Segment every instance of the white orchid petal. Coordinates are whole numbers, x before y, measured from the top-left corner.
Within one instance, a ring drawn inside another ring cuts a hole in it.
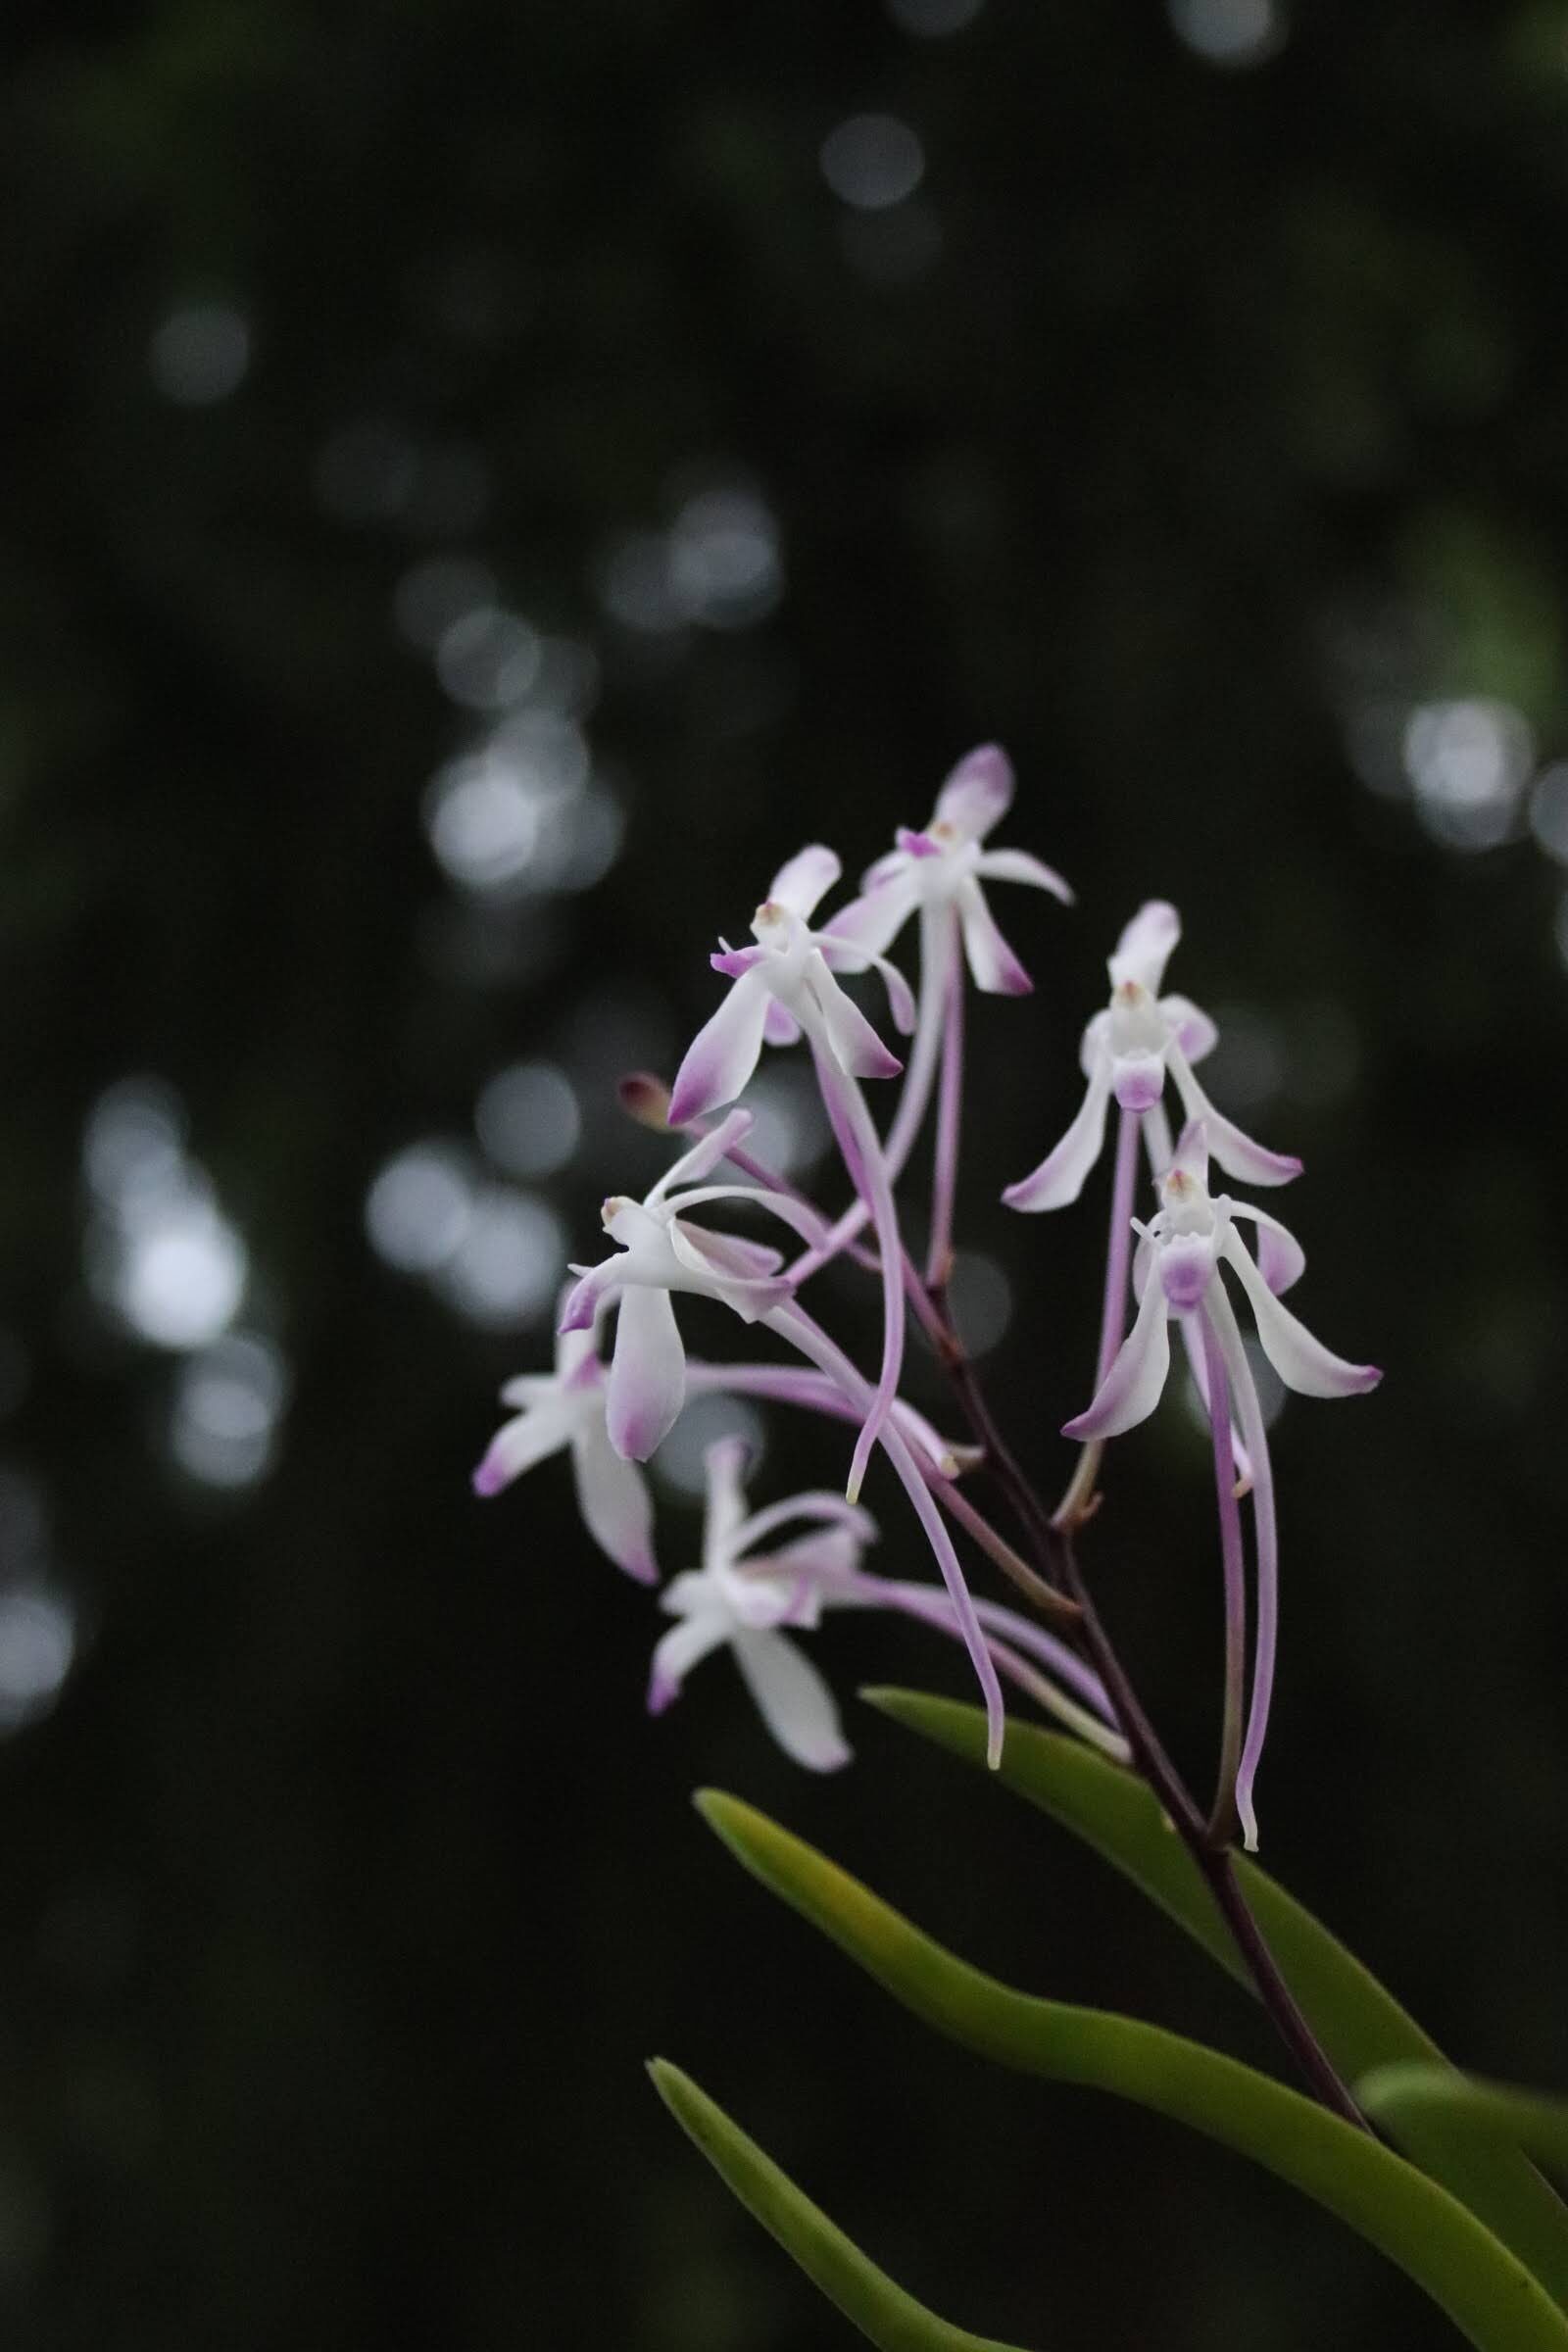
[[[1160,1283],[1148,1282],[1132,1329],[1113,1361],[1094,1400],[1087,1410],[1065,1425],[1062,1434],[1075,1440],[1102,1439],[1121,1434],[1150,1416],[1160,1398],[1169,1369],[1168,1306]]]
[[[1113,987],[1134,979],[1157,998],[1166,964],[1182,934],[1178,910],[1166,901],[1148,901],[1125,926],[1108,965]]]
[[[675,1219],[667,1230],[673,1255],[692,1278],[690,1288],[719,1299],[747,1322],[754,1322],[793,1298],[795,1289],[787,1277],[761,1277],[754,1271],[749,1251],[756,1247],[735,1237],[713,1233]]]
[[[668,1432],[684,1402],[685,1354],[670,1295],[662,1287],[628,1287],[621,1299],[612,1357],[607,1387],[607,1427],[615,1452],[630,1460],[646,1461]]]
[[[558,1374],[524,1374],[512,1377],[503,1386],[499,1393],[501,1402],[518,1411],[536,1404],[546,1396],[558,1395],[563,1384]],[[582,1335],[573,1333],[570,1337],[578,1340]]]
[[[814,934],[815,944],[830,972],[858,974],[874,968],[884,981],[894,1023],[905,1036],[912,1033],[916,1025],[917,1009],[914,995],[903,972],[887,956],[873,952],[861,942],[839,934],[836,918],[832,930]]]
[[[658,1583],[658,1568],[652,1541],[653,1507],[646,1480],[634,1462],[622,1458],[611,1443],[604,1417],[596,1412],[580,1421],[572,1439],[573,1471],[579,1508],[586,1530],[603,1551],[624,1572],[645,1585]]]
[[[776,1048],[789,1048],[798,1042],[801,1035],[800,1025],[786,1005],[775,997],[769,996],[765,1010],[763,1030],[764,1042]]]
[[[735,1540],[745,1521],[747,1501],[745,1480],[752,1450],[744,1439],[732,1433],[710,1444],[704,1457],[707,1486],[703,1547],[705,1566],[710,1571],[732,1560],[738,1547]]]
[[[541,1401],[505,1423],[495,1434],[472,1477],[473,1491],[482,1497],[493,1495],[539,1462],[563,1447],[570,1438],[575,1416],[560,1396]]]
[[[1206,1127],[1209,1153],[1225,1171],[1243,1182],[1271,1186],[1288,1182],[1302,1171],[1299,1157],[1275,1152],[1255,1142],[1216,1109],[1198,1081],[1179,1043],[1173,1040],[1168,1050],[1168,1062],[1190,1122],[1200,1119]]]
[[[1174,1032],[1178,1043],[1190,1061],[1201,1059],[1212,1051],[1218,1041],[1218,1030],[1211,1018],[1190,999],[1177,993],[1158,999],[1158,1011]]]
[[[836,854],[824,845],[815,844],[806,847],[779,869],[769,888],[768,898],[791,910],[805,920],[808,920],[820,900],[840,877],[843,865]]]
[[[862,1078],[884,1078],[898,1075],[903,1065],[882,1042],[872,1025],[833,978],[820,955],[813,952],[812,991],[830,1049],[841,1069],[850,1075]]]
[[[1230,1201],[1228,1205],[1230,1215],[1255,1221],[1257,1232],[1256,1260],[1264,1281],[1277,1298],[1299,1279],[1305,1268],[1305,1254],[1298,1241],[1280,1220],[1252,1204]]]
[[[1102,1009],[1092,1016],[1081,1035],[1079,1051],[1079,1067],[1086,1080],[1092,1077],[1096,1068],[1108,1059],[1110,1052],[1111,1017],[1108,1009]]]
[[[1223,1254],[1237,1272],[1250,1302],[1264,1352],[1285,1385],[1298,1393],[1320,1397],[1338,1397],[1366,1393],[1378,1385],[1383,1376],[1379,1367],[1353,1364],[1330,1351],[1272,1292],[1237,1234],[1231,1231],[1223,1245]]]
[[[700,1137],[670,1166],[646,1195],[644,1206],[650,1209],[675,1188],[700,1183],[724,1160],[732,1147],[745,1139],[755,1123],[750,1110],[734,1108],[707,1134]]]
[[[1032,980],[1000,931],[978,881],[971,875],[960,884],[956,894],[967,961],[976,986],[985,993],[1018,996],[1033,992]]]
[[[1025,1211],[1043,1211],[1061,1207],[1077,1200],[1087,1177],[1102,1153],[1110,1093],[1108,1061],[1103,1060],[1091,1072],[1084,1102],[1064,1136],[1034,1171],[1005,1190],[1002,1198],[1007,1205]]]
[[[618,1254],[590,1267],[571,1269],[580,1276],[566,1294],[561,1310],[557,1336],[564,1337],[575,1332],[592,1330],[600,1308],[620,1288],[625,1260]]]
[[[683,1057],[671,1091],[668,1119],[672,1126],[681,1126],[715,1107],[734,1101],[753,1076],[762,1049],[769,997],[762,971],[752,969],[733,982],[723,1003],[698,1033]]]
[[[843,1736],[836,1700],[816,1668],[787,1636],[774,1631],[742,1630],[733,1636],[736,1661],[767,1728],[783,1750],[808,1769],[818,1771],[836,1770],[850,1761],[852,1752]]]
[[[1188,1120],[1183,1127],[1167,1165],[1161,1173],[1161,1181],[1175,1173],[1189,1179],[1206,1194],[1207,1188],[1209,1152],[1207,1122],[1203,1117]]]
[[[574,1331],[557,1335],[554,1367],[556,1378],[564,1386],[579,1386],[594,1379],[597,1375],[587,1367],[598,1362],[595,1336],[592,1331]],[[564,1309],[567,1292],[564,1291],[558,1305]]]
[[[815,1623],[822,1601],[835,1598],[832,1588],[852,1579],[858,1567],[862,1545],[861,1536],[850,1526],[828,1526],[780,1547],[769,1559],[774,1572],[807,1587],[810,1615],[796,1614],[791,1622]]]
[[[998,745],[984,745],[967,754],[948,776],[937,798],[933,821],[952,825],[966,839],[984,839],[1010,807],[1014,790],[1013,770],[1005,753]]]
[[[668,1206],[683,1218],[690,1208],[713,1200],[735,1199],[769,1211],[809,1243],[821,1240],[828,1230],[824,1217],[811,1204],[791,1195],[756,1184],[725,1184],[684,1190],[669,1200]]]
[[[751,1552],[773,1531],[795,1519],[812,1520],[849,1529],[862,1544],[876,1541],[878,1532],[874,1519],[862,1506],[850,1502],[843,1494],[823,1490],[804,1493],[768,1504],[750,1518],[738,1532],[735,1550]]]
[[[903,853],[897,853],[867,874],[862,895],[838,910],[831,919],[832,937],[855,946],[868,955],[884,954],[920,902],[919,878],[910,871],[911,861]],[[897,866],[877,880],[880,869]]]
[[[1182,1315],[1177,1320],[1192,1379],[1204,1414],[1210,1411],[1206,1362],[1201,1334],[1196,1315]],[[1242,1439],[1238,1423],[1232,1419],[1232,1449],[1237,1481],[1236,1492],[1239,1497],[1250,1490],[1252,1479],[1250,1458]]]
[[[1046,890],[1066,905],[1074,904],[1074,893],[1057,871],[1028,853],[1013,848],[983,853],[978,862],[977,871],[985,879],[1010,881]]]
[[[685,1677],[695,1664],[729,1640],[731,1628],[725,1615],[715,1612],[686,1616],[662,1637],[654,1651],[647,1699],[649,1713],[662,1713],[679,1693]]]

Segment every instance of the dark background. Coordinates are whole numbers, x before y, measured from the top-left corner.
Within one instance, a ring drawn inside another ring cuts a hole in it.
[[[1286,1647],[1261,1803],[1266,1856],[1469,2062],[1562,2085],[1565,1879],[1562,1063],[1568,1037],[1563,610],[1568,580],[1568,8],[1541,4],[878,0],[325,6],[105,2],[14,26],[1,97],[0,929],[6,1036],[0,1245],[0,2318],[17,2347],[547,2346],[778,2352],[850,2338],[678,2137],[639,2074],[655,2048],[686,2063],[901,2280],[972,2328],[1040,2347],[1448,2343],[1446,2323],[1331,2221],[1171,2126],[999,2075],[930,2039],[729,1866],[684,1801],[707,1779],[764,1803],[1000,1973],[1272,2053],[1247,2004],[1064,1838],[852,1703],[866,1674],[965,1686],[921,1635],[854,1622],[819,1642],[860,1749],[852,1773],[817,1784],[772,1751],[721,1660],[656,1725],[640,1705],[656,1614],[579,1535],[560,1462],[484,1507],[466,1490],[505,1375],[543,1360],[560,1257],[597,1254],[597,1200],[660,1164],[612,1106],[618,1069],[672,1060],[715,997],[705,956],[802,840],[825,835],[858,872],[976,739],[1004,740],[1022,779],[1008,832],[1075,879],[1080,909],[997,892],[1039,994],[977,1007],[962,1230],[976,1330],[1011,1311],[985,1368],[1014,1439],[1049,1486],[1070,1458],[1054,1430],[1089,1394],[1105,1173],[1075,1213],[1026,1222],[996,1205],[1075,1105],[1075,1044],[1119,923],[1153,891],[1187,918],[1174,977],[1227,1023],[1214,1092],[1309,1169],[1287,1206],[1312,1256],[1301,1310],[1332,1346],[1389,1368],[1369,1402],[1291,1405],[1282,1423]],[[1087,1559],[1158,1717],[1198,1773],[1212,1745],[1218,1584],[1203,1441],[1175,1402],[1117,1450]],[[760,1491],[833,1480],[843,1447],[775,1415]],[[887,1566],[921,1573],[920,1548],[880,1479]],[[691,1558],[692,1500],[663,1486],[664,1564]],[[824,1307],[864,1348],[875,1326],[837,1276]],[[769,1102],[803,1132],[781,1056]]]

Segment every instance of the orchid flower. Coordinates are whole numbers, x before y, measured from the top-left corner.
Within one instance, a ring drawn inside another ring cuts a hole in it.
[[[981,884],[986,880],[1013,881],[1045,889],[1064,904],[1072,905],[1073,893],[1059,874],[1030,854],[1016,850],[987,850],[981,845],[1011,805],[1015,786],[1011,764],[999,745],[985,745],[965,756],[941,789],[931,819],[923,829],[898,828],[896,849],[874,863],[862,877],[862,895],[834,919],[835,936],[884,954],[915,910],[951,908],[956,917],[973,980],[984,993],[1029,994],[1033,982],[997,926]]]
[[[702,1567],[675,1577],[662,1597],[662,1606],[680,1621],[656,1645],[648,1698],[650,1712],[661,1712],[677,1696],[685,1675],[701,1658],[726,1643],[774,1740],[799,1763],[815,1771],[831,1771],[851,1760],[835,1700],[822,1677],[783,1628],[814,1629],[838,1587],[854,1576],[863,1544],[876,1537],[875,1525],[864,1511],[836,1495],[806,1494],[748,1515],[744,1479],[748,1450],[743,1441],[728,1437],[708,1447],[708,1486]],[[760,1549],[766,1540],[795,1521],[812,1530],[775,1548]]]
[[[1052,1210],[1073,1203],[1102,1152],[1108,1107],[1112,1098],[1127,1114],[1147,1114],[1160,1104],[1168,1072],[1189,1119],[1204,1122],[1212,1155],[1224,1170],[1242,1181],[1273,1186],[1300,1173],[1300,1160],[1260,1147],[1215,1109],[1197,1080],[1192,1064],[1212,1050],[1218,1035],[1212,1020],[1186,997],[1160,993],[1166,963],[1180,937],[1180,917],[1168,902],[1147,902],[1124,929],[1108,964],[1112,990],[1108,1006],[1092,1017],[1083,1035],[1080,1059],[1088,1085],[1083,1104],[1063,1137],[1034,1171],[1003,1193],[1006,1204],[1024,1211]]]
[[[985,839],[1010,806],[1014,790],[1011,765],[998,745],[974,750],[951,772],[925,829],[898,828],[895,849],[864,873],[861,896],[832,918],[834,938],[884,954],[913,913],[919,913],[921,972],[919,1007],[905,1084],[883,1152],[893,1181],[906,1164],[927,1109],[940,1063],[942,1074],[927,1279],[940,1282],[948,1271],[956,1171],[962,1039],[960,941],[976,985],[988,993],[1025,995],[1033,984],[997,926],[982,887],[984,880],[1015,881],[1042,888],[1069,905],[1073,894],[1057,872],[1023,851],[984,849]],[[793,1270],[799,1280],[852,1239],[865,1221],[863,1207],[846,1213],[826,1244]]]
[[[806,1493],[748,1515],[745,1483],[748,1450],[743,1441],[729,1437],[709,1447],[703,1566],[672,1579],[661,1606],[680,1620],[656,1647],[648,1700],[651,1712],[661,1712],[676,1697],[686,1672],[708,1652],[728,1644],[771,1734],[794,1759],[813,1770],[832,1770],[851,1758],[832,1692],[785,1629],[815,1630],[825,1608],[884,1609],[907,1616],[954,1639],[962,1639],[951,1598],[938,1588],[863,1574],[859,1555],[878,1531],[865,1512],[835,1494]],[[1100,1678],[1056,1638],[1002,1604],[979,1601],[989,1652],[1007,1677],[1090,1742],[1124,1761],[1127,1753]],[[802,1521],[810,1530],[773,1549],[769,1539]]]
[[[668,1114],[670,1124],[679,1127],[739,1097],[754,1074],[764,1042],[786,1047],[805,1032],[815,1050],[849,1078],[896,1076],[902,1066],[834,977],[834,967],[861,970],[874,963],[884,978],[896,1024],[907,1032],[914,1024],[913,1001],[902,974],[877,952],[810,928],[810,916],[843,871],[838,857],[823,845],[810,845],[781,867],[751,923],[755,944],[735,951],[723,945],[710,962],[734,983],[728,997],[692,1042],[675,1076]]]
[[[1162,1205],[1141,1234],[1132,1273],[1138,1313],[1088,1409],[1064,1426],[1065,1436],[1096,1442],[1120,1434],[1147,1418],[1159,1400],[1169,1372],[1169,1318],[1196,1319],[1202,1340],[1220,1487],[1232,1685],[1240,1692],[1240,1566],[1225,1499],[1232,1407],[1237,1413],[1250,1463],[1256,1545],[1257,1622],[1249,1718],[1235,1777],[1234,1799],[1249,1851],[1258,1840],[1251,1791],[1267,1727],[1277,1643],[1278,1549],[1273,1481],[1265,1423],[1235,1312],[1221,1277],[1222,1264],[1232,1268],[1247,1301],[1263,1351],[1288,1389],[1322,1398],[1365,1394],[1383,1378],[1377,1366],[1353,1364],[1327,1349],[1279,1298],[1304,1269],[1304,1256],[1294,1236],[1268,1212],[1208,1192],[1206,1125],[1190,1122],[1157,1185]],[[1253,1221],[1259,1236],[1255,1259],[1236,1228],[1239,1218]]]
[[[1169,1363],[1168,1318],[1212,1309],[1226,1301],[1218,1281],[1221,1263],[1233,1268],[1248,1301],[1264,1353],[1287,1388],[1320,1398],[1362,1394],[1375,1387],[1383,1376],[1377,1367],[1351,1364],[1324,1348],[1281,1301],[1277,1291],[1290,1287],[1305,1266],[1300,1247],[1280,1221],[1258,1208],[1208,1193],[1206,1124],[1199,1119],[1184,1130],[1170,1168],[1156,1181],[1162,1206],[1147,1226],[1134,1221],[1142,1240],[1133,1270],[1140,1302],[1134,1326],[1089,1408],[1064,1428],[1070,1438],[1103,1438],[1123,1433],[1150,1415],[1163,1391]],[[1236,1219],[1254,1220],[1271,1282],[1236,1231]]]
[[[820,1228],[794,1199],[752,1186],[702,1184],[752,1125],[750,1113],[736,1110],[681,1156],[639,1202],[619,1195],[605,1200],[601,1218],[618,1253],[591,1267],[571,1266],[579,1279],[566,1298],[559,1329],[563,1335],[590,1328],[602,1306],[618,1301],[616,1331],[605,1395],[608,1435],[615,1453],[634,1461],[646,1460],[673,1425],[685,1396],[685,1353],[670,1294],[689,1293],[717,1299],[748,1322],[756,1322],[792,1298],[791,1284],[779,1276],[782,1255],[770,1247],[691,1223],[687,1211],[712,1201],[738,1198],[763,1206],[808,1238]]]
[[[605,1368],[599,1356],[593,1328],[582,1328],[558,1336],[553,1374],[517,1376],[502,1389],[502,1401],[518,1409],[497,1432],[472,1477],[475,1494],[489,1497],[552,1453],[569,1447],[579,1509],[589,1535],[617,1566],[642,1583],[656,1583],[658,1572],[652,1542],[653,1510],[646,1480],[634,1462],[623,1458],[611,1442],[607,1427]]]
[[[671,1092],[669,1121],[681,1126],[739,1095],[754,1073],[764,1041],[789,1045],[805,1034],[812,1054],[825,1107],[851,1181],[869,1206],[882,1261],[884,1335],[881,1374],[852,1457],[847,1493],[857,1498],[873,1445],[897,1396],[904,1345],[904,1256],[892,1188],[877,1130],[858,1088],[859,1078],[896,1076],[902,1066],[838,983],[833,965],[862,970],[873,963],[884,976],[895,1020],[905,1030],[914,1025],[914,1002],[901,973],[873,949],[810,929],[810,916],[842,870],[835,853],[811,844],[781,867],[753,921],[754,946],[710,958],[733,982],[729,996],[687,1050]]]

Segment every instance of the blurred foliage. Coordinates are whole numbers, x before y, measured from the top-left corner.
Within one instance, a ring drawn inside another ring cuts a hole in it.
[[[1023,779],[1013,833],[1070,873],[1082,907],[1012,916],[1038,997],[979,1010],[963,1239],[1008,1271],[1014,1312],[986,1368],[1045,1482],[1090,1369],[1103,1204],[1024,1225],[995,1202],[1065,1122],[1103,953],[1140,896],[1171,895],[1188,922],[1177,981],[1228,1021],[1215,1093],[1309,1167],[1296,1199],[1314,1330],[1390,1371],[1364,1409],[1292,1407],[1282,1430],[1287,1646],[1262,1802],[1267,1858],[1467,2064],[1519,2081],[1560,2082],[1568,1777],[1561,1699],[1568,1292],[1556,1106],[1568,1017],[1549,765],[1563,757],[1568,537],[1568,8],[1457,0],[1194,0],[1138,10],[990,0],[945,36],[867,0],[604,0],[594,9],[91,0],[14,24],[0,104],[0,346],[14,422],[0,453],[0,950],[7,967],[0,1580],[69,1596],[79,1653],[57,1705],[0,1754],[0,2316],[17,2346],[542,2344],[779,2352],[825,2341],[818,2307],[676,2142],[636,2067],[670,2046],[913,2292],[1025,2341],[1318,2344],[1432,2341],[1414,2293],[1223,2159],[1064,2091],[1071,2159],[1039,2096],[925,2044],[832,1961],[745,1910],[683,1802],[699,1776],[777,1806],[1009,1981],[1248,2043],[1256,2026],[1084,1855],[869,1721],[853,1774],[803,1786],[714,1670],[658,1726],[640,1713],[652,1617],[575,1531],[558,1464],[482,1510],[466,1493],[500,1380],[546,1349],[545,1326],[478,1322],[369,1249],[366,1194],[389,1156],[427,1137],[469,1150],[479,1090],[519,1058],[571,1071],[584,1134],[546,1196],[581,1253],[602,1193],[656,1164],[611,1100],[619,1067],[670,1059],[712,1000],[705,953],[803,838],[826,835],[858,869],[974,740],[1004,739]],[[170,1458],[181,1360],[106,1316],[86,1278],[82,1129],[105,1089],[143,1074],[178,1090],[194,1153],[250,1254],[243,1319],[287,1360],[290,1401],[269,1476],[223,1489]],[[416,564],[487,565],[499,606],[596,655],[592,788],[626,830],[599,888],[460,889],[431,853],[432,781],[485,730],[393,615]],[[1088,1565],[1177,1749],[1208,1754],[1219,1608],[1200,1441],[1174,1410],[1120,1447]],[[714,487],[777,534],[778,595],[636,627],[625,595]],[[827,133],[867,111],[914,127],[925,177],[884,210],[846,204],[818,163]],[[838,1681],[938,1672],[918,1634],[854,1626],[821,1647]],[[777,1419],[765,1475],[826,1477],[824,1441]],[[891,1558],[916,1559],[893,1494],[875,1494]],[[664,1562],[679,1566],[692,1514],[666,1496]]]

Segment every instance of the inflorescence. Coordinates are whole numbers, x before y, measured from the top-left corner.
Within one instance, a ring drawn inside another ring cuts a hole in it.
[[[901,1395],[909,1319],[918,1321],[973,1408],[975,1393],[945,1307],[960,1149],[965,974],[985,993],[1022,996],[1033,984],[992,915],[986,885],[1019,882],[1072,903],[1061,876],[1025,851],[987,846],[1014,795],[1011,765],[998,747],[979,748],[951,774],[924,828],[902,828],[854,900],[823,920],[817,911],[843,871],[831,849],[808,845],[779,870],[752,921],[752,943],[711,956],[729,991],[688,1049],[667,1094],[651,1078],[627,1080],[622,1096],[636,1115],[676,1132],[687,1147],[641,1200],[613,1195],[602,1209],[612,1254],[570,1272],[553,1371],[509,1382],[502,1399],[514,1409],[475,1471],[475,1490],[490,1495],[551,1453],[569,1448],[585,1529],[628,1576],[657,1585],[652,1499],[643,1471],[692,1393],[744,1394],[797,1406],[855,1429],[845,1493],[808,1492],[751,1509],[746,1446],[729,1437],[709,1447],[703,1560],[664,1587],[660,1605],[674,1621],[655,1649],[648,1706],[661,1712],[702,1656],[727,1646],[775,1740],[804,1766],[832,1770],[850,1757],[831,1690],[793,1635],[813,1632],[829,1609],[893,1610],[964,1643],[985,1699],[993,1763],[1004,1739],[1004,1681],[1107,1754],[1129,1756],[1128,1727],[1075,1638],[1076,1610],[976,1507],[961,1483],[996,1450],[988,1414],[970,1409],[973,1442],[945,1439]],[[1004,1199],[1022,1212],[1059,1210],[1077,1201],[1117,1117],[1096,1394],[1062,1433],[1082,1443],[1075,1473],[1054,1516],[1011,1498],[1048,1570],[1051,1531],[1066,1538],[1094,1509],[1103,1444],[1152,1414],[1166,1385],[1174,1320],[1212,1431],[1226,1622],[1225,1717],[1217,1822],[1239,1821],[1248,1847],[1257,1843],[1253,1789],[1274,1682],[1278,1606],[1277,1519],[1267,1431],[1226,1267],[1264,1354],[1287,1387],[1319,1397],[1364,1393],[1382,1376],[1330,1353],[1282,1301],[1305,1265],[1300,1246],[1272,1213],[1209,1189],[1210,1161],[1241,1185],[1278,1187],[1300,1173],[1300,1161],[1259,1146],[1215,1108],[1194,1071],[1217,1041],[1215,1023],[1186,997],[1160,992],[1181,926],[1174,906],[1151,901],[1128,923],[1109,960],[1110,998],[1083,1031],[1084,1103],[1062,1139]],[[752,1155],[743,1096],[765,1050],[806,1048],[854,1200],[835,1220]],[[941,1583],[899,1581],[861,1567],[878,1528],[858,1500],[868,1461],[881,1449],[928,1540]],[[882,1298],[882,1354],[874,1372],[860,1369],[803,1302],[808,1282],[840,1255],[875,1274]],[[782,1359],[717,1363],[688,1358],[674,1300],[705,1297],[784,1344]],[[927,1119],[934,1118],[929,1239],[922,1271],[909,1257],[897,1191]],[[1036,1613],[972,1594],[953,1537],[956,1528],[1014,1579]],[[902,1059],[841,983],[874,971],[907,1054]],[[736,1210],[760,1211],[797,1246],[796,1254],[729,1229]],[[1255,1626],[1248,1664],[1249,1608],[1240,1504],[1251,1502]],[[888,953],[917,918],[918,988]],[[879,1127],[865,1089],[902,1079],[890,1120]],[[1133,1213],[1141,1158],[1158,1203],[1147,1224]],[[1173,1138],[1166,1085],[1181,1108]],[[601,1332],[615,1310],[608,1363]]]

